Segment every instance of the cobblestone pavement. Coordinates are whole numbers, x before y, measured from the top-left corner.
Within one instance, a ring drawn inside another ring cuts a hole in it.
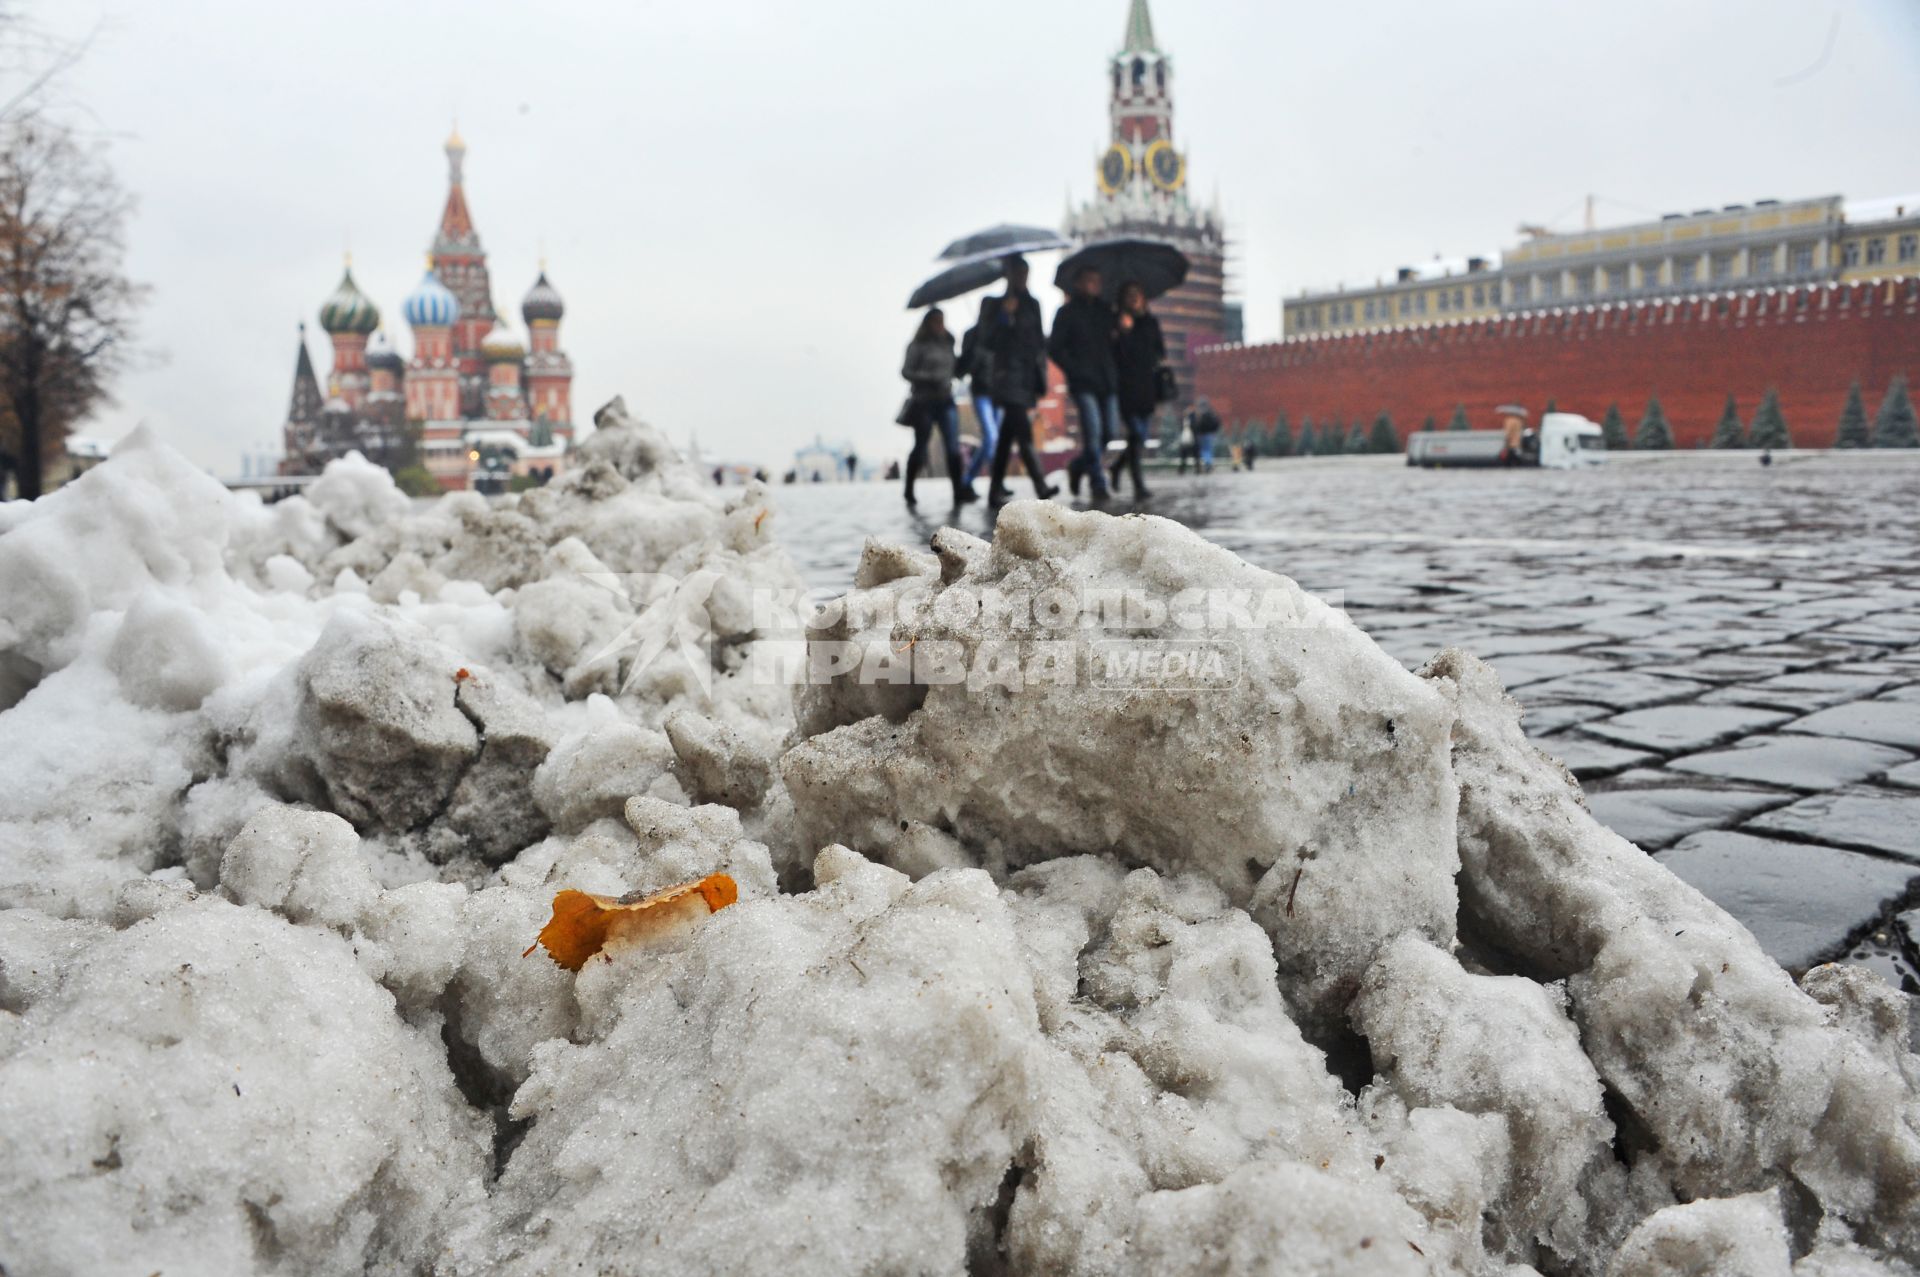
[[[1255,473],[1149,477],[1157,495],[1147,506],[1343,605],[1385,649],[1414,668],[1442,646],[1460,645],[1491,662],[1525,710],[1527,731],[1582,779],[1595,813],[1743,920],[1776,959],[1793,970],[1845,956],[1920,994],[1920,461],[1920,454],[1785,454],[1769,469],[1743,454],[1614,457],[1597,472],[1419,471],[1389,458],[1267,462]],[[864,535],[923,543],[943,519],[907,512],[893,484],[782,489],[783,538],[816,588],[844,590]],[[991,516],[974,506],[953,521],[990,536]]]

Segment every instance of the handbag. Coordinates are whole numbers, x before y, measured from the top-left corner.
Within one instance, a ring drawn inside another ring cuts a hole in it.
[[[1176,400],[1180,394],[1176,373],[1169,364],[1163,362],[1155,367],[1154,374],[1154,391],[1156,403],[1167,403]]]
[[[915,401],[910,395],[903,403],[895,419],[895,423],[902,426],[911,427],[917,424],[918,418],[918,409]]]

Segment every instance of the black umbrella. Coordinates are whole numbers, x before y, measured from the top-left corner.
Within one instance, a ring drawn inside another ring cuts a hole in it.
[[[1096,269],[1102,274],[1103,296],[1110,302],[1115,302],[1122,287],[1128,283],[1138,284],[1149,299],[1158,297],[1185,282],[1190,266],[1189,258],[1176,247],[1162,241],[1128,237],[1104,240],[1090,243],[1063,259],[1055,275],[1055,285],[1071,292],[1073,279],[1085,269]]]
[[[1011,224],[1002,224],[955,240],[939,255],[942,261],[973,257],[988,253],[1011,254],[1050,251],[1072,247],[1072,242],[1049,228]]]
[[[997,252],[989,252],[954,262],[919,285],[912,294],[907,305],[907,309],[916,309],[941,302],[994,284],[1005,277],[1007,256]]]

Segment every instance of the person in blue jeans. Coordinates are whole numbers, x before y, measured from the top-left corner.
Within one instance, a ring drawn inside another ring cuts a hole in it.
[[[1191,428],[1195,440],[1197,457],[1196,472],[1200,474],[1212,473],[1215,442],[1222,427],[1222,422],[1207,400],[1201,399],[1191,411]]]
[[[905,472],[905,503],[916,506],[915,483],[927,460],[931,431],[937,426],[942,436],[948,474],[956,506],[978,498],[962,478],[958,440],[958,417],[952,394],[955,359],[952,337],[945,326],[943,314],[936,306],[927,312],[906,352],[901,375],[909,381],[914,441]]]
[[[1111,485],[1117,493],[1123,465],[1131,477],[1136,501],[1150,497],[1142,477],[1142,468],[1152,416],[1159,403],[1158,373],[1167,353],[1160,324],[1148,307],[1145,292],[1139,284],[1130,281],[1121,286],[1115,345],[1120,419],[1125,431],[1126,448],[1123,456],[1112,464]]]
[[[995,452],[1002,413],[991,395],[989,358],[981,344],[981,338],[986,326],[988,302],[983,302],[981,319],[962,337],[958,374],[969,378],[971,399],[980,431],[980,442],[968,462],[963,479],[969,489],[980,473],[988,468]]]
[[[1085,267],[1072,280],[1072,294],[1056,315],[1046,353],[1064,371],[1081,426],[1082,450],[1068,466],[1069,488],[1077,496],[1082,478],[1090,481],[1092,501],[1104,502],[1110,494],[1104,460],[1107,439],[1117,436],[1119,423],[1118,376],[1114,348],[1118,320],[1113,307],[1103,299],[1103,281],[1099,270]]]

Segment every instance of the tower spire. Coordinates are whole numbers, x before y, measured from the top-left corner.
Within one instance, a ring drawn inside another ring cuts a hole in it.
[[[1147,0],[1131,0],[1123,49],[1125,53],[1158,52]]]

